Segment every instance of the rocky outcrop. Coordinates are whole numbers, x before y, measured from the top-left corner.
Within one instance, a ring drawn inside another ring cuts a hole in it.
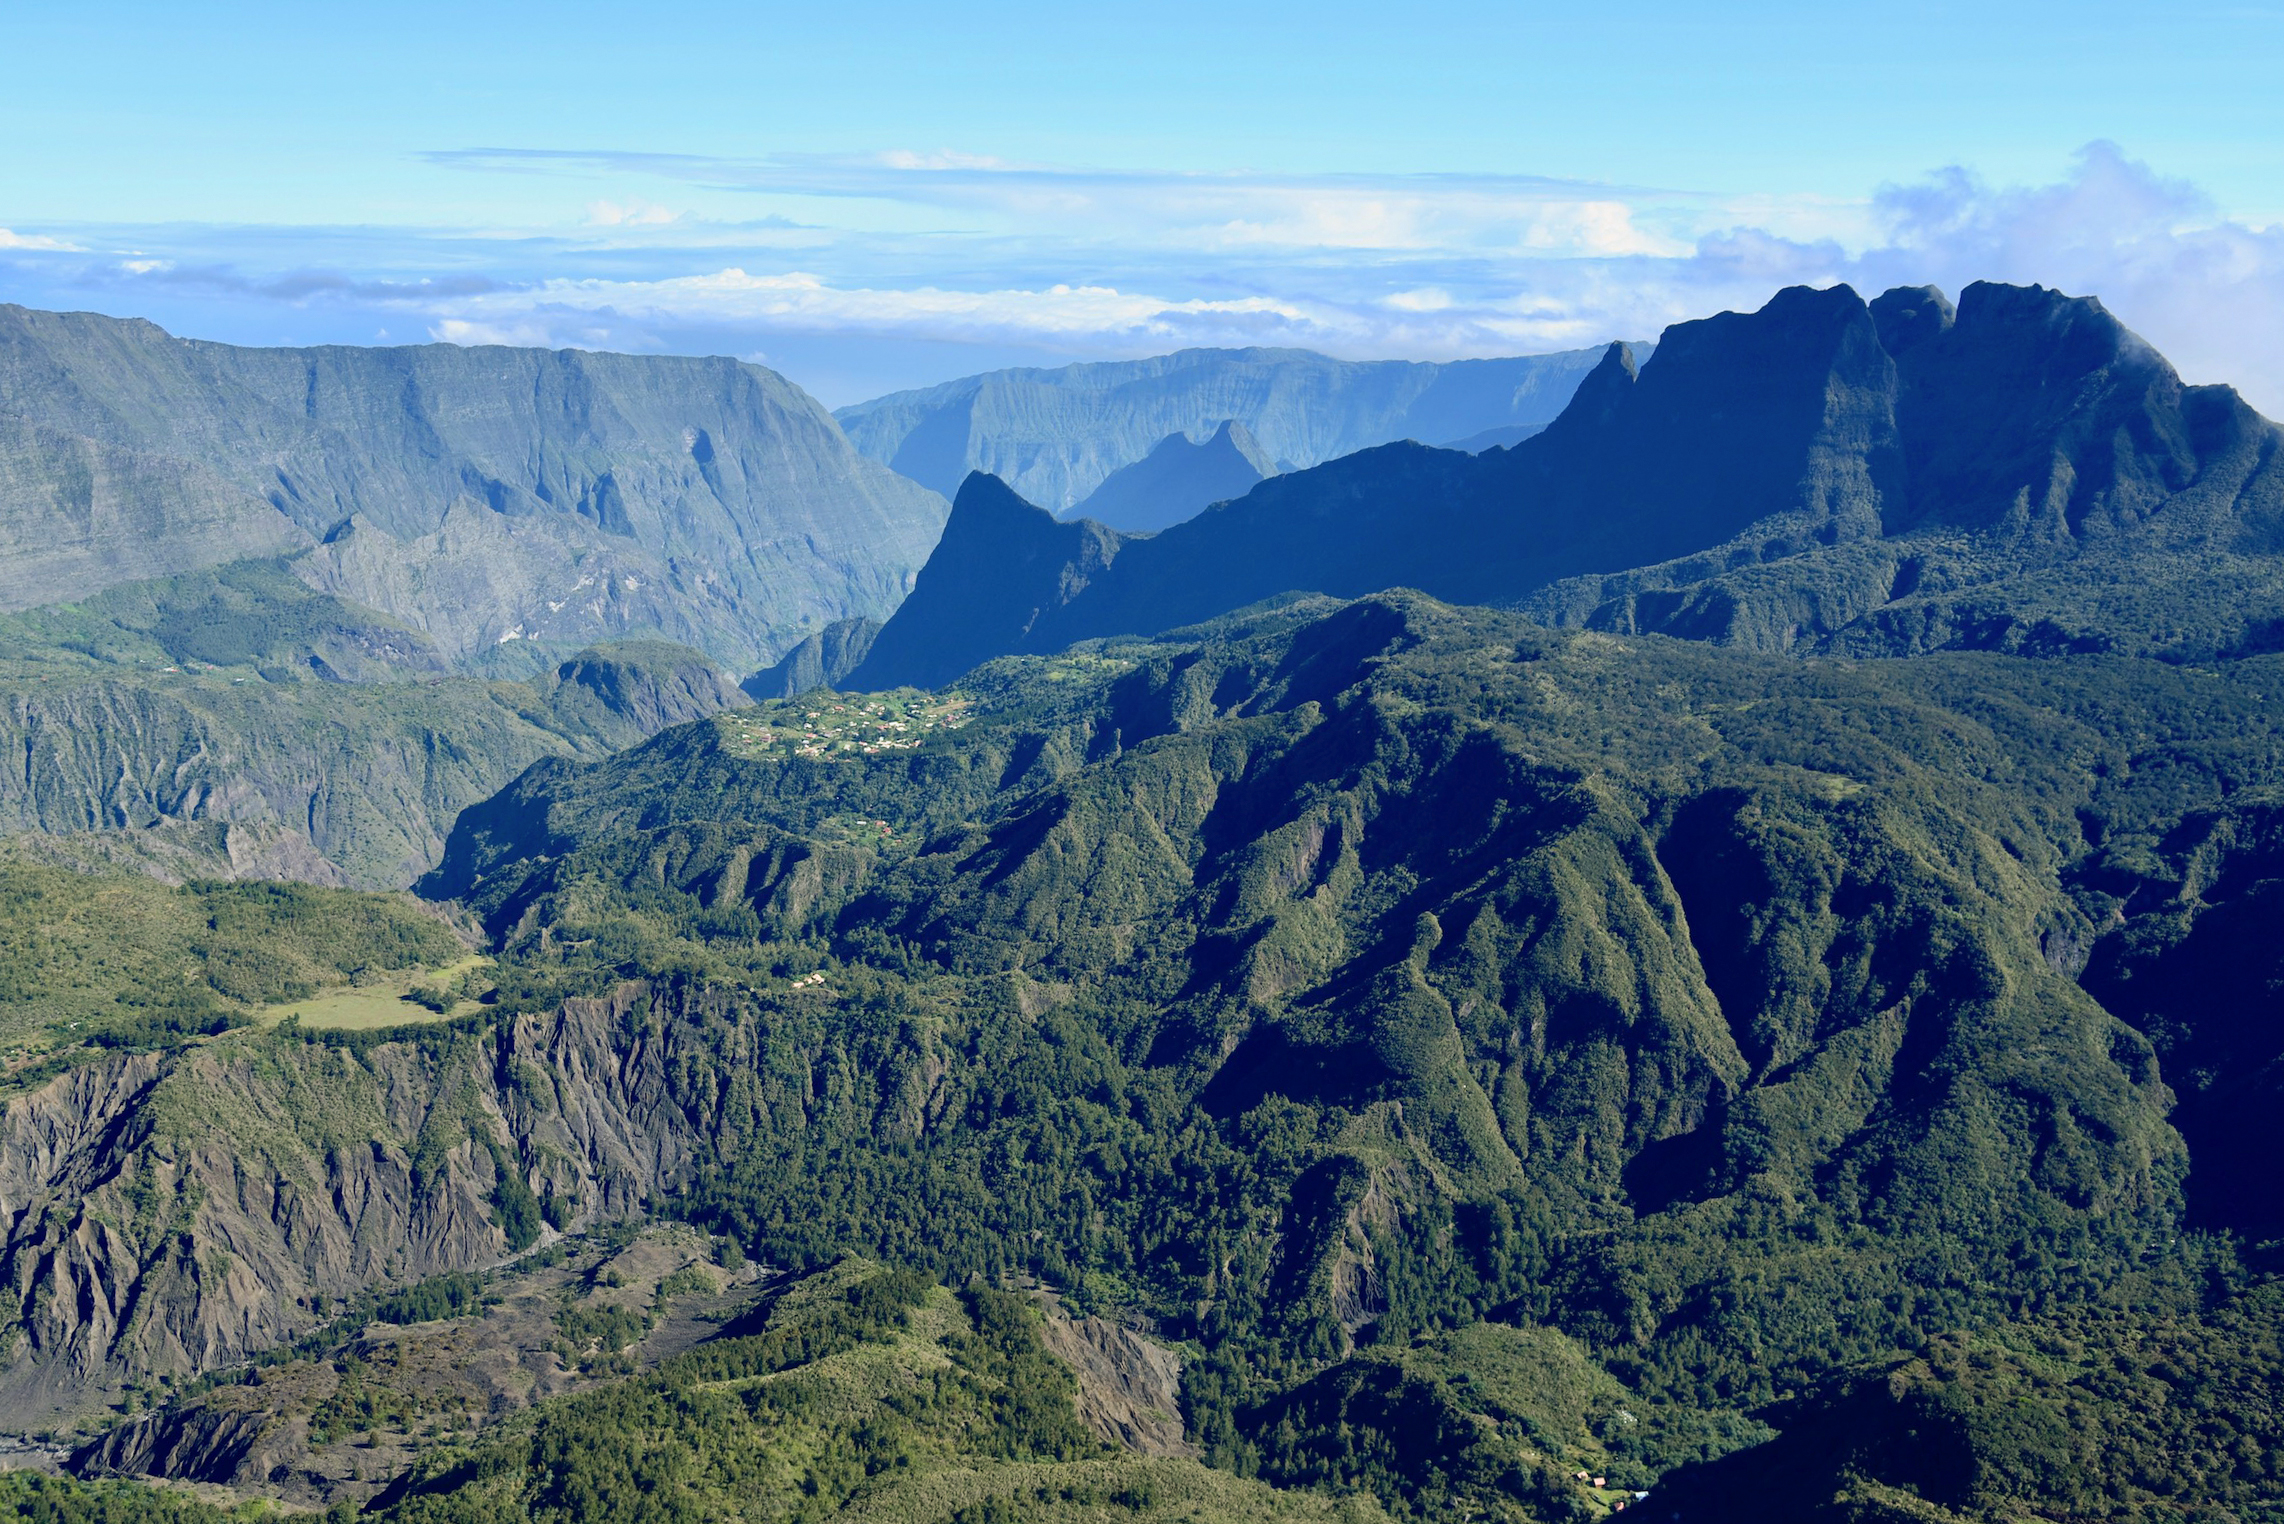
[[[72,1469],[80,1475],[145,1476],[213,1484],[263,1483],[290,1457],[297,1457],[306,1434],[306,1412],[283,1420],[278,1412],[285,1382],[293,1381],[292,1395],[304,1409],[324,1400],[340,1382],[331,1368],[303,1364],[275,1373],[259,1373],[250,1384],[226,1387],[142,1421],[120,1425],[72,1455]]]
[[[168,821],[147,829],[50,833],[26,832],[4,839],[6,856],[92,873],[130,869],[175,886],[191,879],[266,880],[349,887],[342,870],[323,856],[305,833],[284,825],[213,821]]]
[[[1169,435],[1142,460],[1118,470],[1067,516],[1090,518],[1126,533],[1155,532],[1194,516],[1212,503],[1235,499],[1278,471],[1275,464],[1240,421],[1224,420],[1208,439],[1199,443],[1180,433]]]
[[[1102,1441],[1155,1456],[1194,1456],[1199,1452],[1185,1440],[1180,1401],[1180,1354],[1124,1326],[1093,1316],[1073,1320],[1051,1312],[1042,1325],[1046,1348],[1072,1368],[1078,1384],[1076,1406],[1080,1418]]]
[[[377,688],[307,680],[270,681],[209,671],[144,671],[61,661],[14,691],[0,689],[0,830],[72,833],[79,844],[36,855],[127,860],[177,876],[275,877],[400,888],[434,865],[456,817],[544,756],[605,754],[665,728],[748,702],[721,671],[687,648],[648,641],[588,650],[529,686],[457,677]]]
[[[1868,304],[1849,288],[1783,290],[1757,313],[1729,313],[1669,327],[1650,361],[1614,344],[1543,433],[1480,456],[1397,443],[1266,480],[1244,495],[1105,555],[1058,598],[1018,598],[980,569],[1039,560],[1038,535],[1005,510],[992,519],[1000,540],[947,536],[914,597],[885,627],[875,652],[926,642],[969,657],[1061,650],[1082,639],[1169,631],[1296,591],[1348,597],[1409,586],[1453,602],[1518,606],[1547,622],[1787,650],[1896,654],[1943,647],[2078,651],[2085,625],[2106,627],[2111,648],[2175,650],[2195,658],[2235,647],[2284,608],[2284,486],[2277,431],[2225,387],[2191,387],[2090,297],[1978,283],[1952,313],[1938,293],[1910,287]]]
[[[873,642],[866,658],[845,680],[853,691],[874,691],[906,685],[932,687],[951,681],[983,660],[1026,646],[1036,629],[1108,572],[1128,542],[1117,532],[1087,518],[1065,523],[1018,497],[998,478],[978,473],[962,485],[944,533],[909,599]]]

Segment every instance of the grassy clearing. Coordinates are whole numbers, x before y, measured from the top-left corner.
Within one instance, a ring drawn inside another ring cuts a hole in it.
[[[453,1019],[479,1009],[477,1001],[461,998],[440,1010],[411,998],[413,989],[449,990],[466,977],[490,966],[491,959],[475,954],[435,970],[410,970],[378,983],[326,991],[290,1004],[269,1008],[259,1015],[260,1024],[271,1027],[291,1017],[306,1027],[335,1030],[373,1030]]]
[[[468,965],[468,951],[431,909],[405,895],[321,888],[301,884],[198,881],[174,887],[133,872],[83,873],[0,854],[0,1063],[20,1063],[88,1043],[111,1047],[160,1048],[344,990],[385,991],[391,998],[456,980]]]

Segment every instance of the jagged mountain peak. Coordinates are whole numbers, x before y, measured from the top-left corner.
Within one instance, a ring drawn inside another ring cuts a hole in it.
[[[1884,348],[1893,356],[1899,356],[1914,345],[1939,335],[1951,328],[1957,313],[1952,303],[1938,287],[1928,286],[1896,287],[1878,297],[1869,305]]]
[[[1266,478],[1278,474],[1277,467],[1240,420],[1224,419],[1203,442],[1177,431],[1159,442],[1146,457],[1111,474],[1095,492],[1063,517],[1096,519],[1127,533],[1159,531],[1191,517],[1212,503],[1237,498]]]
[[[949,497],[972,468],[997,474],[1023,496],[1066,516],[1122,467],[1137,463],[1173,434],[1205,439],[1226,419],[1243,423],[1269,460],[1305,467],[1402,438],[1449,441],[1541,426],[1557,415],[1600,350],[1451,362],[1345,361],[1300,349],[1193,349],[1137,360],[994,371],[842,408],[835,414],[858,450]]]
[[[862,663],[848,676],[847,686],[861,690],[909,685],[937,686],[1028,639],[1041,618],[1080,596],[1094,579],[1109,569],[1129,541],[1115,530],[1088,518],[1065,522],[1025,500],[995,475],[972,471],[957,494],[942,538],[895,618],[882,629]]]

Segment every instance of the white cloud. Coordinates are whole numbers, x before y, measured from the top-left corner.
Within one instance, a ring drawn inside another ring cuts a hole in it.
[[[2056,185],[1994,189],[1962,171],[1951,170],[1918,186],[1889,188],[1876,199],[1891,232],[1888,246],[1865,256],[1866,269],[1894,270],[1912,263],[1930,272],[1920,278],[1960,283],[1975,278],[2041,283],[2101,297],[2107,306],[2168,356],[2191,382],[2232,382],[2269,415],[2284,418],[2284,227],[2258,228],[2218,215],[2198,188],[2129,159],[2114,144],[2096,143],[2082,152],[2073,175]]]
[[[85,252],[82,246],[60,239],[48,236],[19,234],[7,228],[0,228],[0,250],[71,252]]]
[[[541,342],[535,339],[504,340],[499,334],[541,332],[549,315],[603,313],[650,323],[741,322],[813,330],[906,333],[973,338],[1019,333],[1028,338],[1175,338],[1222,319],[1246,327],[1261,325],[1338,330],[1338,314],[1313,312],[1300,305],[1263,298],[1176,300],[1101,286],[1057,284],[1041,289],[954,290],[927,286],[897,289],[836,286],[806,271],[762,276],[730,267],[706,274],[649,281],[556,280],[527,291],[499,293],[457,305],[462,316],[438,323],[437,336],[455,342]]]

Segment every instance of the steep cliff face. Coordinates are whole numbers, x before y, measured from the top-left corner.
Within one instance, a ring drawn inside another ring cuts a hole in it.
[[[719,1101],[684,1082],[689,1052],[703,1028],[699,1010],[657,1011],[647,987],[629,984],[607,999],[569,1001],[551,1013],[508,1021],[485,1035],[356,1047],[323,1045],[288,1034],[241,1033],[179,1050],[93,1061],[0,1108],[0,1287],[17,1299],[0,1404],[21,1420],[98,1404],[124,1380],[199,1373],[293,1338],[359,1290],[492,1263],[510,1249],[502,1204],[527,1190],[566,1229],[629,1215],[713,1154],[723,1129]]]
[[[1185,1441],[1180,1400],[1181,1359],[1178,1353],[1132,1330],[1099,1317],[1070,1318],[1051,1311],[1042,1324],[1045,1348],[1072,1368],[1077,1383],[1076,1412],[1100,1440],[1148,1455],[1195,1456],[1197,1447]]]
[[[2090,298],[1977,282],[1955,309],[1933,288],[1897,288],[1870,304],[1881,347],[1893,360],[1893,384],[1864,414],[1863,446],[1833,452],[1835,464],[1858,458],[1872,492],[1854,494],[1858,511],[1826,522],[1777,520],[1676,559],[1550,585],[1524,602],[1539,616],[1617,631],[1652,631],[1776,650],[1837,649],[1870,656],[1962,647],[2049,655],[2102,649],[2159,650],[2200,659],[2237,647],[2284,599],[2274,524],[2284,521],[2284,476],[2274,466],[2278,431],[2225,387],[2186,387],[2163,358]]]
[[[996,478],[978,473],[962,485],[943,536],[901,614],[876,635],[866,655],[844,681],[854,691],[944,684],[990,657],[1027,646],[1038,629],[1109,571],[1128,542],[1115,531],[1088,519],[1064,523],[1018,497]]]
[[[560,648],[647,630],[708,651],[742,670],[778,652],[805,626],[893,609],[943,521],[941,500],[857,454],[817,403],[773,373],[734,361],[432,345],[410,348],[249,349],[173,338],[148,323],[0,307],[0,599],[13,609],[84,597],[106,586],[265,553],[299,553],[298,576],[420,629],[456,660],[521,640]]]

